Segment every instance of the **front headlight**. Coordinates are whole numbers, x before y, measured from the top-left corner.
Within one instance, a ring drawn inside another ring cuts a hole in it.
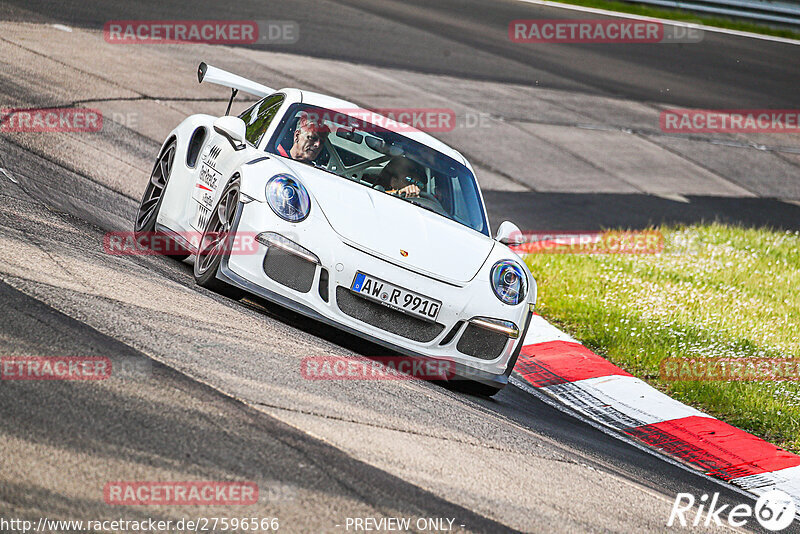
[[[510,260],[503,260],[496,263],[491,270],[491,284],[494,292],[498,299],[507,304],[512,305],[516,305],[522,302],[525,298],[527,291],[527,278],[523,269],[519,264]]]
[[[310,198],[304,186],[293,177],[287,174],[279,174],[272,177],[268,182],[266,186],[266,198],[269,205],[276,214],[283,219],[290,222],[299,222],[303,220],[308,216],[310,209]]]

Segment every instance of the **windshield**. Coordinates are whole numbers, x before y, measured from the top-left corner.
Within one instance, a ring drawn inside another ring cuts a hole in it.
[[[397,197],[416,206],[460,223],[488,236],[489,232],[476,181],[470,170],[459,162],[421,143],[346,113],[304,104],[294,104],[283,117],[266,149],[269,152],[302,161],[352,181]]]

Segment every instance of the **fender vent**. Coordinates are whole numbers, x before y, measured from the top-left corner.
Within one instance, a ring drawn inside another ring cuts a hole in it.
[[[189,168],[194,168],[196,165],[198,156],[206,137],[206,130],[203,126],[194,131],[190,140],[187,152],[187,159],[186,163]]]

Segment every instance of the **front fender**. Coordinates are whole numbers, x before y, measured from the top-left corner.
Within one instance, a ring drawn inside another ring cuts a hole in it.
[[[208,131],[203,144],[207,143],[213,131],[213,122],[217,119],[213,115],[197,114],[188,117],[169,133],[161,147],[159,155],[163,153],[168,144],[174,140],[176,144],[176,153],[167,187],[163,194],[162,201],[157,220],[159,224],[174,231],[188,231],[190,215],[187,210],[194,182],[194,173],[196,166],[192,168],[187,165],[187,155],[193,134],[199,128],[204,127]],[[198,148],[202,150],[202,146]]]
[[[209,133],[213,130],[213,123],[218,117],[204,114],[195,114],[184,119],[178,126],[173,129],[162,144],[159,154],[160,156],[170,141],[174,139],[177,145],[178,153],[184,155],[183,164],[187,164],[185,158],[191,137],[195,130],[200,127],[205,127]]]
[[[241,181],[241,193],[255,200],[263,203],[266,202],[266,185],[270,178],[280,173],[287,173],[292,174],[290,169],[276,157],[270,154],[265,153],[256,157],[242,165],[239,170]]]

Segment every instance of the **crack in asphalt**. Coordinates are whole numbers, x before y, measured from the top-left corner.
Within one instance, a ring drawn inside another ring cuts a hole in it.
[[[17,184],[19,183],[17,179],[8,171],[5,168],[6,164],[5,164],[1,153],[0,156],[0,172],[6,176],[12,183]],[[0,120],[0,124],[2,120],[2,118],[1,117]]]
[[[23,229],[22,232],[28,239],[30,243],[43,253],[71,279],[76,282],[81,286],[88,290],[96,289],[94,288],[96,287],[89,284],[78,273],[71,271],[60,259],[55,256],[46,248],[47,244],[36,240],[35,235]]]
[[[100,182],[85,174],[80,170],[70,165],[66,162],[59,161],[46,153],[34,147],[29,147],[6,137],[3,141],[13,145],[22,151],[27,152],[39,157],[48,162],[54,165],[62,168],[103,189],[132,201],[139,202],[139,198],[132,197],[120,191],[116,191],[106,184]],[[23,183],[15,182],[24,192],[30,196],[30,192],[24,188]],[[74,215],[64,212],[69,215],[75,217]]]
[[[104,81],[108,84],[129,92],[135,93],[144,98],[152,98],[147,95],[133,89],[124,86],[113,79],[102,76],[96,73],[90,72],[45,54],[26,46],[12,40],[0,37],[0,41],[28,52],[48,60],[59,64],[66,68],[74,70],[86,76],[86,77]]]
[[[0,167],[0,172],[1,172],[13,183],[18,184],[19,182],[4,168]]]
[[[757,197],[760,196],[750,188],[738,180],[720,173],[714,169],[700,161],[681,152],[674,148],[658,142],[657,140],[651,137],[658,137],[634,132],[632,133],[640,139],[670,153],[706,171],[724,181],[735,185]],[[677,136],[663,136],[666,137],[681,138]]]
[[[72,280],[76,281],[82,286],[87,289],[92,289],[95,287],[88,284],[85,279],[81,278],[80,273],[76,273],[70,270],[60,259],[55,256],[46,248],[48,244],[38,238],[35,232],[31,232],[24,226],[17,229],[27,240],[30,243],[43,253],[56,265],[69,276]],[[57,217],[61,218],[66,223],[67,216],[74,217],[72,214],[55,210],[42,201],[37,199],[26,190],[15,180],[11,180],[18,185],[28,198],[28,204],[45,209]],[[25,200],[8,195],[8,197],[23,201]],[[5,174],[5,169],[0,167],[0,170]],[[3,162],[0,158],[0,166]]]

